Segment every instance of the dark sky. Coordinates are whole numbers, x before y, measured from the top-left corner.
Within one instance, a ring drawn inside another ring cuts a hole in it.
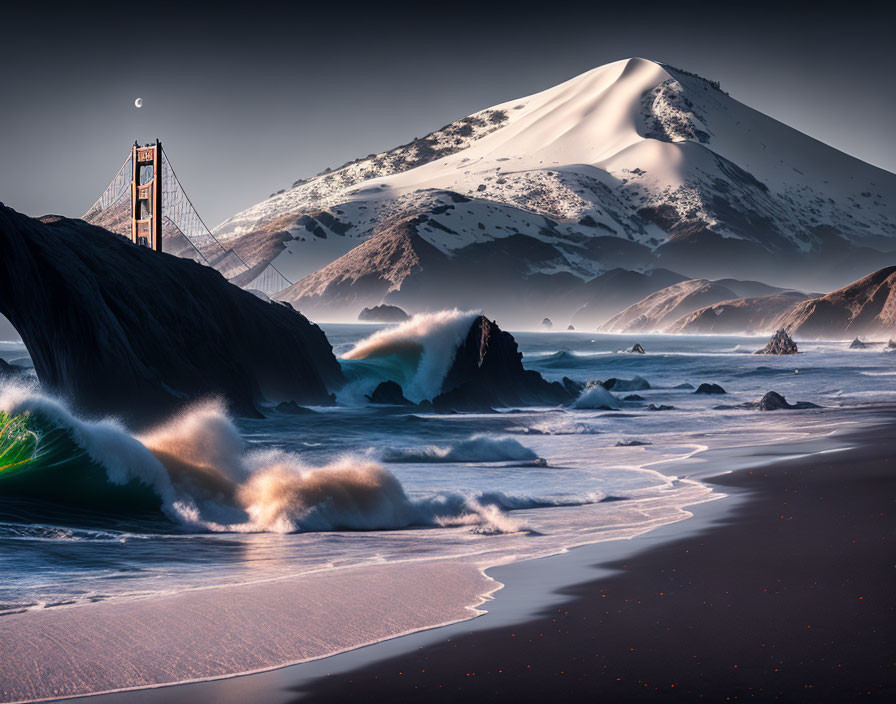
[[[0,200],[25,213],[81,215],[106,187],[135,138],[143,142],[160,137],[190,197],[210,226],[299,179],[348,160],[406,142],[470,112],[544,89],[600,64],[631,56],[655,59],[719,80],[732,96],[841,150],[896,172],[896,142],[894,138],[896,46],[893,35],[896,13],[881,3],[750,3],[736,8],[721,2],[544,2],[539,5],[452,2],[400,4],[371,3],[363,10],[346,3],[257,2],[241,3],[130,2],[20,3],[4,9],[0,68]],[[139,111],[132,104],[138,95],[146,101]]]

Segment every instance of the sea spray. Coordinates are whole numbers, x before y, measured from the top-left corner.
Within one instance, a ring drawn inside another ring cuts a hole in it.
[[[258,530],[278,532],[352,530],[379,530],[405,527],[425,521],[409,499],[398,479],[379,464],[346,457],[323,467],[303,467],[288,453],[265,453],[254,458],[259,466],[238,489],[238,496],[250,518],[249,525]]]
[[[453,492],[411,501],[397,477],[377,462],[357,456],[344,456],[322,466],[309,466],[296,454],[278,450],[251,451],[219,401],[205,401],[187,409],[159,427],[135,436],[114,420],[86,420],[75,417],[61,402],[28,388],[7,386],[0,390],[0,410],[11,418],[26,414],[66,437],[70,454],[64,474],[68,486],[62,497],[71,507],[96,506],[96,495],[104,496],[101,511],[127,511],[133,498],[124,492],[137,484],[154,493],[164,514],[189,530],[224,532],[276,532],[397,529],[412,526],[475,525],[490,533],[517,529],[517,523],[502,516],[506,510],[558,505],[535,498]],[[510,439],[475,438],[453,450],[469,457],[482,456],[483,450],[532,459],[534,453]],[[40,499],[58,475],[49,473],[54,469],[35,461],[29,466],[31,498]],[[96,487],[96,472],[103,474],[106,486]],[[0,495],[7,485],[0,476]]]
[[[578,398],[572,403],[572,407],[578,409],[618,409],[618,399],[600,384],[596,384],[588,387],[583,390]]]
[[[341,358],[353,364],[343,365],[347,376],[355,382],[342,392],[342,396],[369,392],[379,382],[389,379],[400,384],[406,397],[415,402],[430,400],[440,393],[442,384],[457,351],[480,311],[461,311],[455,309],[432,313],[419,314],[396,326],[380,330],[359,342]]]
[[[529,461],[538,459],[537,454],[514,439],[506,436],[492,436],[484,434],[474,434],[469,438],[447,446],[430,445],[419,447],[406,447],[387,450],[382,455],[383,460],[389,462],[430,462],[434,463],[467,462]]]
[[[135,496],[134,487],[143,486],[151,490],[158,498],[164,511],[173,519],[178,517],[171,507],[177,496],[165,468],[140,441],[135,438],[119,423],[112,419],[86,420],[76,417],[62,402],[41,393],[34,386],[10,383],[0,386],[0,411],[12,416],[27,417],[38,439],[35,457],[27,466],[27,474],[43,470],[63,468],[63,473],[56,475],[65,479],[67,485],[72,485],[78,464],[90,464],[103,468],[107,485],[127,489],[121,496],[132,501]],[[108,496],[108,490],[94,493],[85,481],[82,494],[68,497],[74,502],[95,505],[96,493]],[[64,489],[51,486],[42,488],[39,481],[35,487],[46,491],[46,496],[54,496],[54,488],[64,493]]]

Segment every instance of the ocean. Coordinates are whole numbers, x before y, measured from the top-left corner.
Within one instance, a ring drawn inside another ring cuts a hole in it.
[[[381,379],[398,379],[411,400],[420,400],[437,388],[467,318],[449,315],[395,335],[393,327],[372,325],[323,325],[351,383],[338,394],[338,405],[293,412],[266,411],[264,419],[231,419],[214,401],[201,404],[161,428],[136,436],[112,421],[80,418],[31,383],[0,388],[0,412],[29,415],[25,431],[38,435],[38,456],[23,470],[0,481],[0,615],[158,597],[186,591],[248,585],[365,566],[422,563],[445,558],[480,568],[556,553],[578,545],[633,536],[688,517],[688,506],[722,497],[701,482],[699,477],[735,468],[698,460],[700,451],[778,443],[827,436],[856,422],[854,408],[896,401],[896,355],[879,346],[853,351],[843,342],[800,342],[801,355],[782,357],[753,355],[766,339],[722,336],[601,335],[587,332],[514,332],[525,365],[552,380],[625,380],[610,391],[585,392],[575,407],[503,409],[496,413],[439,415],[402,407],[371,406],[364,397]],[[766,412],[739,407],[773,390],[793,401],[815,402],[820,409]],[[20,343],[0,343],[0,358],[27,364],[27,352]],[[695,387],[704,382],[722,385],[725,395],[695,394]],[[628,351],[636,342],[644,346],[645,355]]]

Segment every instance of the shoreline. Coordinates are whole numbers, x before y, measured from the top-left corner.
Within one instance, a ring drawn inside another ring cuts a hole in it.
[[[525,621],[483,629],[452,627],[452,637],[364,666],[292,682],[287,688],[291,695],[271,701],[328,702],[362,693],[376,700],[387,695],[399,701],[520,701],[601,696],[611,701],[681,701],[737,699],[835,701],[890,699],[896,694],[896,618],[892,604],[894,523],[891,517],[896,486],[896,449],[891,440],[896,423],[892,410],[887,427],[873,426],[848,435],[853,446],[762,464],[702,480],[729,493],[736,502],[715,521],[705,513],[716,501],[696,507],[697,519],[659,529],[691,526],[674,540],[661,540],[634,555],[601,561],[596,577],[562,589],[556,600]]]
[[[254,698],[265,701],[293,701],[297,695],[297,689],[307,687],[319,697],[324,696],[315,686],[347,676],[357,677],[357,672],[370,673],[389,666],[391,662],[409,658],[422,649],[438,649],[456,637],[471,637],[512,624],[526,623],[550,605],[561,603],[576,586],[598,580],[612,580],[619,570],[615,563],[636,562],[644,555],[668,545],[704,535],[711,536],[718,526],[733,525],[732,515],[754,500],[755,489],[740,486],[729,478],[750,474],[758,467],[794,466],[813,458],[860,451],[877,424],[832,439],[828,436],[792,444],[792,455],[780,455],[788,446],[779,447],[777,454],[771,454],[768,447],[758,446],[733,448],[741,462],[746,457],[756,458],[747,468],[734,473],[724,472],[712,480],[699,479],[728,495],[723,500],[705,502],[689,507],[692,518],[663,526],[638,537],[592,544],[575,548],[554,556],[516,562],[486,569],[487,574],[500,589],[493,598],[485,598],[486,615],[445,626],[432,627],[307,662],[236,676],[83,697],[104,704],[119,702],[183,702],[207,699],[224,702]],[[707,464],[724,450],[710,450],[700,458]],[[851,438],[860,440],[858,447],[842,447]],[[399,692],[406,683],[394,682]]]

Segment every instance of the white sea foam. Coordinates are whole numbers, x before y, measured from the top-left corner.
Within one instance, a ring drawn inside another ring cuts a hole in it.
[[[390,462],[478,462],[529,461],[538,459],[537,454],[511,437],[476,434],[465,440],[446,446],[433,445],[393,449],[386,451],[383,456],[384,460]]]
[[[583,390],[580,396],[572,403],[572,407],[578,409],[618,409],[618,399],[601,385],[597,384]]]
[[[60,402],[25,387],[6,386],[0,389],[0,409],[12,414],[35,413],[70,432],[72,438],[93,462],[105,469],[110,484],[123,485],[136,479],[154,489],[167,516],[192,529],[235,532],[279,532],[353,530],[384,530],[420,526],[480,524],[493,532],[514,523],[496,518],[504,509],[548,505],[537,498],[449,493],[412,501],[397,478],[379,463],[358,456],[345,456],[322,466],[307,465],[297,454],[276,450],[250,451],[220,402],[210,401],[194,405],[159,427],[136,437],[122,426],[112,420],[90,421],[79,419]],[[476,436],[444,453],[468,458],[535,459],[535,454],[512,439]],[[437,457],[437,450],[426,456]]]

